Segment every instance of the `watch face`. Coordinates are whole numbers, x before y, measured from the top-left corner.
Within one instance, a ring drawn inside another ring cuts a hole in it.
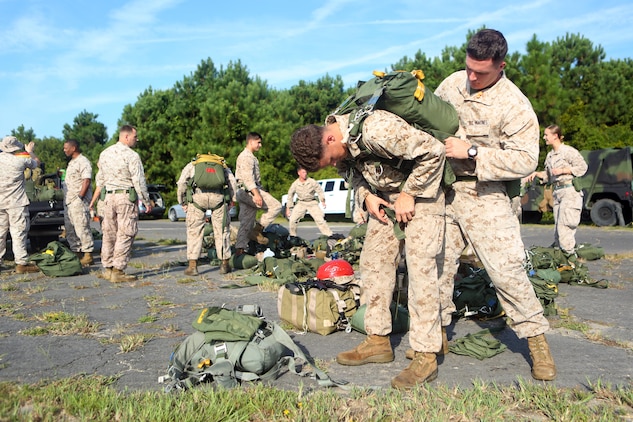
[[[467,151],[469,158],[474,158],[477,154],[477,149],[475,146],[471,146]]]

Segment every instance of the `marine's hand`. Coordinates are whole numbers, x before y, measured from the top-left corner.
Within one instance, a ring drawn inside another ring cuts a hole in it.
[[[253,197],[253,201],[258,208],[261,208],[263,204],[263,199],[258,189],[254,189],[252,192]]]
[[[382,205],[390,208],[394,207],[386,201],[379,197],[373,194],[369,194],[365,199],[365,206],[369,214],[373,216],[383,223],[387,223],[388,219],[386,215],[384,210],[380,208]]]
[[[25,151],[29,153],[33,153],[34,151],[35,145],[36,144],[32,141],[25,145]]]
[[[446,157],[456,159],[468,159],[468,150],[471,144],[464,140],[454,137],[450,137],[445,140]]]
[[[394,207],[397,221],[403,223],[407,223],[412,220],[412,219],[415,214],[414,206],[415,208],[415,198],[407,193],[405,192],[401,192],[398,197],[394,204]]]

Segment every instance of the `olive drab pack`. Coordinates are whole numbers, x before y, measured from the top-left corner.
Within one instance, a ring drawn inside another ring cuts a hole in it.
[[[194,165],[194,176],[190,181],[190,185],[193,189],[197,188],[204,190],[222,190],[227,187],[227,183],[224,172],[224,168],[226,168],[226,163],[223,157],[213,154],[208,153],[206,154],[197,154],[195,158],[191,161]]]
[[[388,73],[377,71],[373,71],[374,77],[366,82],[359,82],[356,92],[346,99],[337,109],[334,113],[339,115],[351,113],[350,120],[352,128],[349,134],[353,137],[361,133],[362,121],[375,109],[385,110],[397,115],[418,129],[425,131],[442,140],[456,132],[459,126],[457,112],[451,104],[441,99],[426,87],[423,82],[424,74],[421,70],[408,71],[393,71]]]
[[[78,275],[83,273],[82,265],[77,255],[73,252],[65,245],[58,241],[53,241],[48,243],[45,249],[38,253],[31,255],[29,259],[35,263],[42,273],[48,276],[57,277],[62,277]]]
[[[273,380],[279,377],[285,368],[300,376],[308,376],[317,380],[320,386],[343,386],[345,382],[335,381],[314,365],[313,361],[306,356],[283,329],[273,322],[263,318],[260,307],[256,305],[245,305],[232,310],[221,307],[211,307],[202,309],[191,325],[196,331],[185,339],[171,355],[167,375],[158,378],[160,383],[166,383],[165,391],[184,390],[203,383],[226,388],[233,388],[244,382],[263,380]],[[301,361],[311,365],[313,373],[301,372]]]

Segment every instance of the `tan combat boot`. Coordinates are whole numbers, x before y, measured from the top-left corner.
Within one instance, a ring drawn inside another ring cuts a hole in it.
[[[391,381],[391,387],[399,389],[405,389],[412,388],[418,385],[426,382],[430,382],[436,379],[438,374],[437,359],[437,355],[433,353],[416,352],[414,358],[407,368],[406,368],[397,376]]]
[[[449,345],[447,335],[446,327],[442,327],[442,347],[438,353],[437,351],[437,356],[443,355],[447,355],[449,352]],[[415,355],[415,351],[412,349],[407,349],[405,353],[405,357],[410,360],[414,359]]]
[[[137,280],[137,277],[134,275],[129,275],[124,273],[123,270],[112,268],[111,273],[111,275],[109,280],[114,283],[124,282],[128,282]]]
[[[249,236],[249,240],[253,240],[262,245],[267,245],[269,241],[268,238],[263,235],[263,226],[259,223],[255,223],[255,227],[250,231]]]
[[[82,265],[82,267],[87,267],[93,264],[94,262],[92,255],[90,252],[85,252],[81,258],[80,257],[80,262]]]
[[[197,260],[189,260],[189,265],[187,269],[185,269],[184,274],[188,276],[195,276],[199,275],[197,268]]]
[[[226,274],[231,272],[231,267],[229,261],[229,259],[225,259],[223,260],[222,260],[219,271],[220,274]]]
[[[546,339],[544,334],[543,334],[527,338],[530,352],[530,356],[532,360],[532,369],[531,373],[533,378],[539,380],[550,381],[556,379],[556,368]]]
[[[107,280],[110,280],[112,273],[112,268],[104,268],[104,270],[103,271],[98,273],[97,276],[99,278]]]
[[[354,349],[349,351],[339,353],[336,358],[338,363],[342,365],[355,366],[362,365],[368,363],[386,363],[394,360],[394,355],[389,338],[388,336],[368,335],[362,343]]]
[[[17,274],[33,273],[40,272],[40,269],[35,264],[31,263],[26,263],[28,264],[20,264],[16,265],[15,270]]]

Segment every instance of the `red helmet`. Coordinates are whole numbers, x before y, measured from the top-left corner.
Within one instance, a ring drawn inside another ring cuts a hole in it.
[[[345,284],[354,280],[354,271],[350,263],[343,259],[335,259],[325,263],[318,268],[316,275],[317,279],[322,280],[328,279],[340,284]]]

